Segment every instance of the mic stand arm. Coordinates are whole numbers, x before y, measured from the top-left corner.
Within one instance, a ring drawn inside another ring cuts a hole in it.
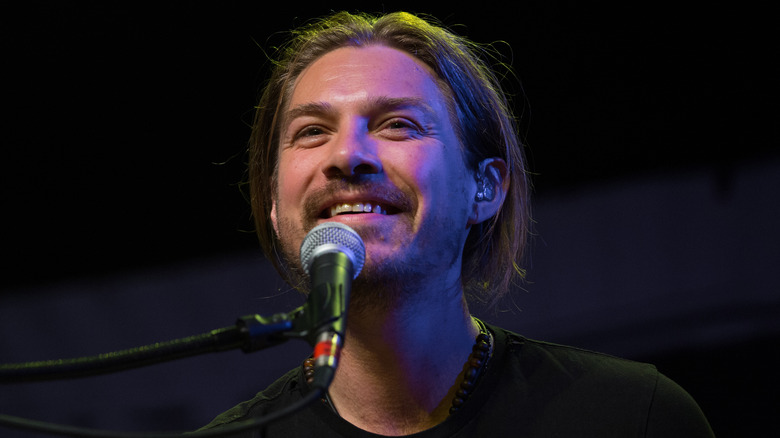
[[[239,318],[234,326],[217,329],[203,334],[95,356],[70,359],[63,359],[11,364],[0,364],[0,384],[74,378],[110,373],[164,362],[206,353],[218,352],[238,348],[247,353],[271,347],[286,341],[291,337],[302,337],[293,328],[296,316],[304,312],[302,307],[291,312],[276,314],[269,317],[257,315],[248,315]]]

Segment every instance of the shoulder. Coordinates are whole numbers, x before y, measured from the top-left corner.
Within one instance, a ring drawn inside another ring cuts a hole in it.
[[[288,404],[291,398],[295,396],[299,391],[298,387],[300,380],[301,373],[299,367],[288,372],[271,384],[264,390],[258,393],[251,399],[243,402],[220,414],[200,430],[206,430],[254,416],[262,415],[266,412],[272,411],[274,407]]]
[[[662,374],[659,374],[659,378],[657,383],[648,417],[647,436],[658,437],[680,436],[691,437],[709,437],[714,436],[708,421],[701,409],[692,396],[675,382]]]
[[[611,382],[617,385],[629,385],[638,389],[653,390],[660,374],[654,365],[621,358],[611,355],[580,348],[527,338],[507,330],[496,328],[497,338],[503,339],[506,346],[506,359],[510,365],[519,366],[525,375],[541,378],[546,377],[564,381],[585,383],[590,381],[601,384]]]
[[[695,437],[711,437],[713,432],[698,405],[684,389],[658,371],[654,365],[570,346],[529,339],[507,330],[493,328],[498,342],[504,343],[503,368],[499,380],[522,391],[529,400],[544,405],[544,414],[555,413],[549,420],[558,428],[563,417],[579,427],[593,427],[595,432],[607,437],[605,426],[620,428],[627,436],[664,437],[688,436]]]

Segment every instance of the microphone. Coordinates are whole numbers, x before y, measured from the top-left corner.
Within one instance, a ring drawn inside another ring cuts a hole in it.
[[[328,387],[335,373],[344,339],[346,326],[346,313],[348,305],[352,280],[356,278],[362,269],[365,259],[365,247],[361,237],[351,228],[338,222],[327,222],[314,227],[306,236],[302,243],[300,253],[302,267],[311,280],[311,288],[306,307],[306,316],[310,324],[309,339],[314,346],[314,373],[312,386],[324,389]]]

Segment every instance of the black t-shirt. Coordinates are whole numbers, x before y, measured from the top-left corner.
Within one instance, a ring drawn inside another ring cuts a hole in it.
[[[462,407],[437,426],[413,435],[418,438],[461,437],[665,437],[710,437],[714,436],[704,415],[689,394],[651,365],[566,346],[531,340],[502,329],[489,326],[496,340],[493,356],[473,393]],[[359,429],[340,417],[323,403],[315,402],[303,410],[269,424],[259,433],[246,433],[239,436],[254,437],[375,437],[381,436]],[[252,399],[236,406],[220,415],[202,429],[210,429],[275,411],[300,399],[309,390],[300,367],[289,372]]]

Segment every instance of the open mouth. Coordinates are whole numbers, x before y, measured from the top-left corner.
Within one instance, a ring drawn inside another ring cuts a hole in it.
[[[340,215],[351,214],[360,214],[369,213],[385,215],[397,213],[393,207],[381,205],[382,204],[371,202],[357,202],[355,203],[339,203],[323,210],[320,216],[325,219]]]

